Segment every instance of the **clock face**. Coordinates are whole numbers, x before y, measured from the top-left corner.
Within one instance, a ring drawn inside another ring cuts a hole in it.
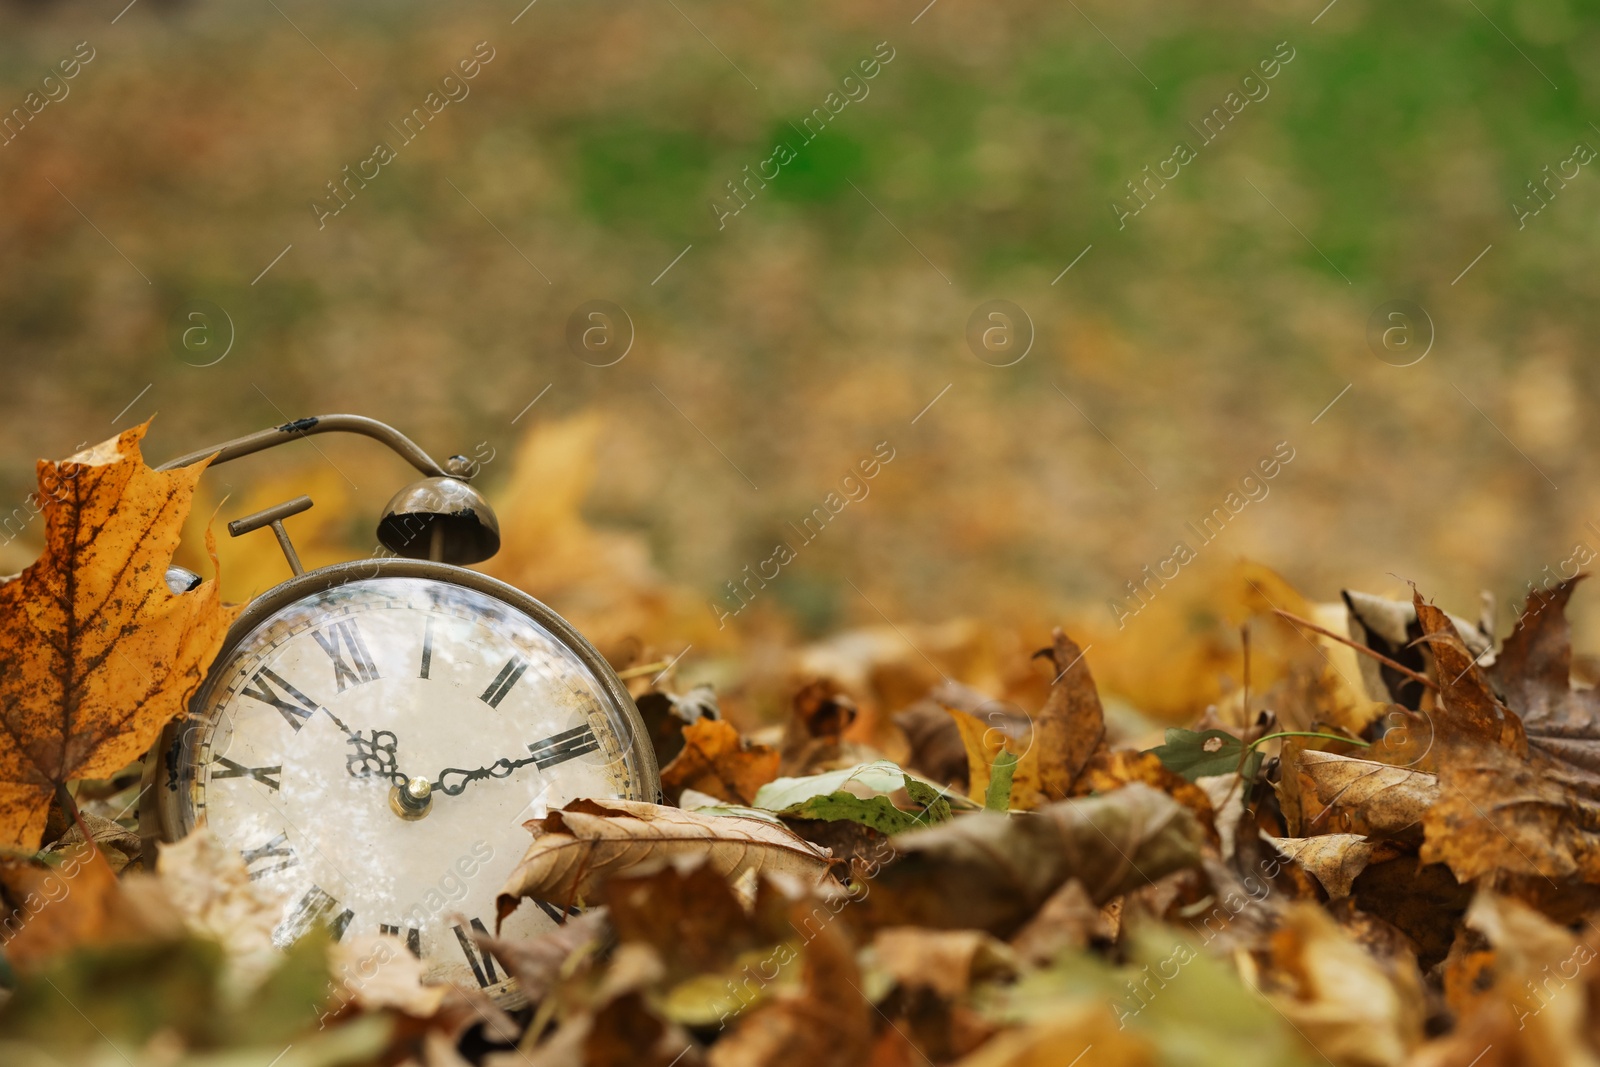
[[[472,941],[472,932],[493,932],[496,895],[532,840],[522,824],[578,797],[655,799],[653,775],[634,750],[633,714],[604,682],[572,645],[507,600],[455,583],[416,576],[355,579],[300,597],[264,617],[216,662],[167,761],[177,834],[203,821],[244,859],[252,878],[283,901],[275,942],[285,946],[319,922],[340,938],[360,933],[394,933],[425,962],[430,978],[507,994],[507,975]],[[504,924],[506,937],[529,937],[553,925],[558,906],[524,904]]]

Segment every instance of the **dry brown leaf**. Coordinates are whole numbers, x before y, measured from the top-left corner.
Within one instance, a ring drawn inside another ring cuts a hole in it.
[[[785,724],[781,750],[780,773],[786,776],[804,776],[856,765],[873,759],[878,755],[862,744],[844,739],[843,734],[857,718],[856,703],[833,679],[814,679],[799,688],[792,701],[792,712]]]
[[[1582,575],[1559,584],[1550,594],[1530,596],[1516,626],[1499,653],[1490,676],[1508,703],[1522,721],[1531,751],[1562,765],[1561,776],[1577,793],[1590,800],[1600,799],[1600,689],[1573,689],[1571,682],[1571,634],[1564,607]]]
[[[1358,908],[1389,923],[1404,933],[1415,945],[1422,966],[1431,967],[1447,956],[1458,930],[1458,921],[1473,897],[1471,888],[1460,884],[1444,864],[1423,864],[1413,855],[1406,854],[1393,859],[1371,863],[1354,882],[1351,899]]]
[[[1038,717],[1034,732],[1033,746],[1037,751],[1041,789],[1048,800],[1061,800],[1074,795],[1074,787],[1092,757],[1105,748],[1105,723],[1101,704],[1094,680],[1082,651],[1060,628],[1052,633],[1052,647],[1047,651],[1054,668],[1050,694]]]
[[[1444,862],[1464,882],[1497,870],[1560,880],[1575,875],[1590,883],[1600,881],[1600,806],[1581,800],[1562,778],[1559,767],[1542,754],[1526,761],[1496,744],[1457,747],[1441,768],[1439,798],[1423,819],[1426,839],[1419,854],[1425,862]]]
[[[221,605],[215,578],[188,593],[172,594],[165,580],[204,463],[165,473],[145,466],[139,446],[148,423],[59,463],[38,463],[47,547],[38,561],[0,588],[0,727],[9,739],[0,749],[0,842],[36,849],[56,787],[72,779],[110,775],[142,755],[154,742],[166,722],[182,713],[215,655],[236,612]]]
[[[1560,583],[1546,595],[1530,595],[1513,631],[1507,636],[1490,673],[1498,689],[1528,728],[1538,724],[1592,727],[1600,697],[1594,690],[1574,690],[1571,685],[1571,628],[1564,612],[1572,593],[1584,574]]]
[[[1298,782],[1302,812],[1302,825],[1289,827],[1292,836],[1311,836],[1330,833],[1373,835],[1407,841],[1420,841],[1424,815],[1440,796],[1439,782],[1434,775],[1366,760],[1302,748],[1297,752],[1293,770]]]
[[[566,905],[594,900],[607,879],[623,875],[652,873],[669,863],[700,859],[726,879],[747,871],[789,874],[813,885],[826,874],[830,858],[787,829],[761,820],[707,815],[644,802],[581,799],[526,825],[536,838],[500,893],[498,906],[501,919],[516,908],[524,896]]]
[[[1439,686],[1439,707],[1433,714],[1435,738],[1447,751],[1441,758],[1448,763],[1448,750],[1461,745],[1501,745],[1520,758],[1527,756],[1528,742],[1520,719],[1496,699],[1476,662],[1476,656],[1469,650],[1450,618],[1439,608],[1422,600],[1420,593],[1415,593],[1414,606],[1424,641],[1432,653]]]
[[[143,842],[137,833],[110,819],[83,810],[81,817],[97,849],[104,854],[113,871],[119,874],[140,859],[143,849]],[[79,848],[85,840],[82,829],[74,821],[61,837],[52,842],[46,853],[61,853]]]
[[[1498,1043],[1503,1050],[1503,1063],[1558,1063],[1575,1067],[1597,1067],[1600,1062],[1589,1039],[1597,952],[1597,937],[1591,927],[1581,940],[1517,901],[1480,891],[1466,912],[1465,925],[1485,938],[1493,953],[1492,963],[1480,972],[1489,992],[1473,1000],[1471,1013],[1462,1017],[1462,1029],[1470,1039],[1461,1045]]]
[[[247,986],[271,971],[282,958],[272,942],[273,931],[282,919],[282,901],[251,879],[241,854],[220,842],[208,828],[201,826],[177,843],[160,845],[156,871],[164,892],[191,931],[217,941],[224,947],[236,985]]]
[[[1217,840],[1216,816],[1209,796],[1203,788],[1165,767],[1153,751],[1101,750],[1093,757],[1076,783],[1075,795],[1089,795],[1107,793],[1133,782],[1140,782],[1167,794],[1189,809],[1213,840]]]
[[[1431,642],[1427,641],[1415,607],[1415,598],[1393,599],[1346,589],[1341,596],[1344,607],[1343,628],[1356,644],[1415,673],[1426,672],[1432,661]],[[1358,671],[1372,700],[1397,703],[1407,707],[1419,707],[1427,688],[1425,684],[1372,656],[1360,655]],[[1446,614],[1471,654],[1481,656],[1493,647],[1492,635],[1479,625],[1461,617]]]
[[[981,931],[973,930],[928,930],[916,927],[887,927],[876,932],[871,945],[874,963],[905,988],[930,990],[940,998],[952,1001],[966,994],[973,982],[984,978],[1008,976],[1016,973],[1017,965],[1014,954],[1006,944]]]
[[[857,1067],[867,1059],[871,1047],[873,1009],[861,992],[862,980],[850,943],[837,923],[824,923],[806,943],[802,953],[802,990],[797,993],[781,993],[740,1017],[733,1030],[714,1044],[706,1061],[712,1067]],[[791,905],[788,919],[799,930],[813,914],[814,902],[802,900]]]
[[[1063,952],[1085,949],[1093,938],[1111,939],[1112,931],[1102,912],[1077,879],[1071,878],[1054,892],[1033,918],[1011,938],[1010,943],[1020,959],[1034,966],[1046,966]]]
[[[342,939],[329,946],[330,976],[348,991],[356,1004],[368,1011],[393,1009],[418,1018],[428,1018],[438,1011],[447,994],[447,987],[440,985],[424,986],[423,981],[425,964],[411,953],[401,939],[391,934],[365,934]]]
[[[1118,1024],[1117,1017],[1101,1002],[1087,998],[1078,1004],[1065,1004],[1049,1016],[1012,1030],[1004,1031],[958,1062],[957,1067],[1089,1067],[1100,1064],[1118,1067],[1155,1067],[1165,1061],[1150,1041]]]
[[[592,1026],[583,1037],[581,1067],[698,1067],[703,1061],[696,1043],[681,1027],[664,1021],[653,1012],[641,994],[631,992],[613,999],[595,1013]]]
[[[607,910],[601,906],[567,918],[563,923],[532,938],[514,941],[473,933],[473,938],[479,946],[493,955],[517,981],[521,989],[530,1001],[537,1002],[556,986],[564,966],[574,953],[599,943],[609,932],[609,918]]]
[[[736,804],[751,804],[759,787],[777,778],[780,761],[779,751],[764,745],[747,744],[733,725],[725,720],[703,719],[684,726],[684,749],[661,772],[662,785],[668,799],[675,800],[684,789],[692,789]]]
[[[1569,679],[1570,649],[1563,609],[1572,584],[1568,583],[1507,640],[1506,661],[1496,675],[1535,718],[1532,731],[1493,695],[1451,620],[1416,597],[1416,614],[1434,655],[1441,686],[1440,705],[1432,714],[1440,747],[1439,800],[1427,811],[1422,860],[1447,864],[1462,882],[1493,874],[1508,888],[1520,878],[1517,895],[1554,911],[1570,910],[1575,881],[1600,883],[1600,777],[1591,768],[1600,731],[1588,709],[1592,699],[1572,692]]]
[[[0,900],[6,905],[5,956],[19,970],[35,969],[68,950],[85,945],[102,946],[176,936],[183,926],[155,879],[138,874],[120,882],[101,853],[80,847],[55,868],[19,861],[0,861]]]
[[[1267,841],[1286,857],[1298,864],[1315,878],[1334,901],[1350,895],[1354,881],[1372,861],[1375,853],[1385,849],[1394,854],[1393,848],[1371,840],[1360,834],[1333,833],[1309,838],[1286,838],[1266,837]]]
[[[1300,903],[1290,906],[1284,922],[1272,938],[1275,989],[1268,989],[1269,999],[1325,1058],[1343,1067],[1400,1067],[1422,1041],[1425,1010],[1421,976],[1412,960],[1407,959],[1391,973],[1349,936],[1318,906]]]
[[[930,697],[894,714],[891,721],[904,733],[910,749],[905,768],[941,783],[963,790],[967,789],[968,760],[966,750],[960,734],[946,712],[945,707]]]
[[[773,945],[796,938],[797,932],[787,924],[788,900],[768,879],[760,879],[748,867],[738,880],[757,879],[749,895],[752,905],[748,910],[730,882],[709,864],[671,866],[645,876],[612,878],[603,891],[618,942],[649,945],[661,960],[669,983],[700,975],[737,971],[736,959],[754,951],[771,958]]]
[[[1079,878],[1097,904],[1178,869],[1198,866],[1203,832],[1188,811],[1171,798],[1139,783],[1102,796],[1058,802],[1030,813],[1007,816],[989,811],[966,815],[939,826],[895,836],[896,857],[883,867],[866,895],[851,909],[873,926],[917,925],[940,929],[978,928],[1003,937],[1018,930],[1068,877]]]

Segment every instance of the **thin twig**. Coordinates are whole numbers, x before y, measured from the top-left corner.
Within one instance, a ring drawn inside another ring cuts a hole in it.
[[[61,804],[72,817],[92,854],[99,851],[93,836],[87,825],[75,800],[65,784],[57,786],[57,797]]]
[[[1248,621],[1240,626],[1242,650],[1242,672],[1243,678],[1242,707],[1244,724],[1243,729],[1244,733],[1249,733],[1251,720],[1249,702],[1250,678],[1250,635]],[[1253,745],[1242,746],[1235,773],[1242,785],[1244,777],[1243,772]]]
[[[672,664],[670,659],[633,667],[618,672],[618,676],[622,681],[660,671]]]
[[[1408,678],[1436,692],[1440,689],[1439,683],[1362,644],[1282,609],[1274,609],[1274,613],[1297,625],[1302,626],[1345,645],[1380,662]]]

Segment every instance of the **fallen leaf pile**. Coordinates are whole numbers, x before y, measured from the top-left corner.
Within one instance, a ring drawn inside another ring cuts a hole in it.
[[[654,664],[627,672],[661,761],[665,804],[581,799],[528,822],[529,847],[498,898],[501,919],[535,900],[571,917],[532,941],[477,935],[528,1003],[513,1010],[465,990],[431,986],[398,939],[310,936],[284,952],[272,946],[274,904],[205,829],[149,855],[125,811],[133,764],[197,685],[231,616],[212,585],[173,594],[163,580],[199,471],[155,475],[138,456],[140,429],[40,473],[61,488],[46,506],[49,544],[38,564],[0,586],[0,823],[9,847],[0,856],[0,1064],[581,1067],[1002,1067],[1122,1065],[1416,1067],[1600,1064],[1600,692],[1575,683],[1566,608],[1577,579],[1536,596],[1504,639],[1429,602],[1347,592],[1337,604],[1313,604],[1262,567],[1242,569],[1236,603],[1246,604],[1233,678],[1189,728],[1166,728],[1100,692],[1088,652],[1059,628],[1014,661],[953,629],[916,631],[973,653],[934,678],[876,631],[797,650],[788,706],[780,721],[731,718],[714,687],[681,685]]]

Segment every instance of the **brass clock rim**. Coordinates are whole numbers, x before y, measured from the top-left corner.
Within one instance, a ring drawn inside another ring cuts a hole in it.
[[[384,578],[420,578],[446,582],[488,595],[525,614],[573,651],[600,684],[612,706],[630,729],[640,791],[645,799],[661,802],[659,769],[650,736],[627,688],[598,650],[554,609],[509,583],[472,570],[441,562],[388,557],[379,559],[347,561],[312,570],[290,578],[253,599],[232,624],[213,664],[225,662],[251,632],[280,610],[308,596],[356,581]],[[180,827],[181,817],[169,818],[164,779],[169,772],[168,759],[178,732],[189,719],[187,710],[184,717],[169,723],[145,761],[140,808],[140,833],[146,844],[143,855],[154,857],[153,842],[173,843],[202,823],[201,819]],[[222,676],[209,671],[189,703],[189,710],[204,706]]]

